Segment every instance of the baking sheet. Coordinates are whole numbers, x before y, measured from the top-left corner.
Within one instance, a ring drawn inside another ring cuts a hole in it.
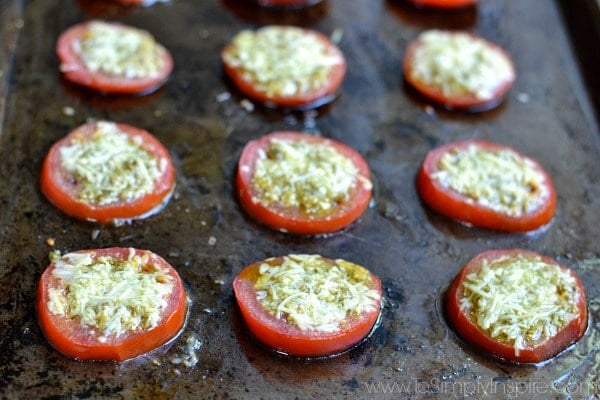
[[[554,2],[481,0],[477,7],[450,13],[417,10],[398,0],[330,0],[304,11],[264,10],[238,1],[172,1],[145,7],[124,8],[104,1],[0,0],[1,49],[0,203],[0,398],[259,398],[278,399],[311,398],[568,398],[599,397],[599,293],[600,137],[595,119],[595,110],[558,6]],[[193,303],[186,329],[175,342],[148,355],[123,364],[74,361],[55,352],[44,339],[35,319],[35,287],[52,249],[66,251],[111,246],[147,248],[165,257],[183,276]],[[587,291],[591,313],[590,330],[575,347],[545,366],[510,366],[483,356],[457,340],[440,314],[440,295],[464,263],[482,250],[521,247],[551,256],[579,272]],[[296,252],[317,253],[363,264],[383,278],[386,298],[381,326],[365,344],[338,357],[324,360],[294,360],[265,350],[248,335],[234,305],[230,281],[245,265],[269,257]],[[250,220],[236,203],[232,179],[243,144],[266,133],[280,129],[302,130],[345,142],[363,154],[371,167],[375,188],[373,203],[362,218],[347,230],[328,237],[300,237],[274,232]],[[100,226],[68,218],[46,201],[37,185],[41,161],[53,142],[89,119],[106,119],[137,125],[153,133],[169,148],[177,169],[177,188],[171,203],[157,216],[120,227]],[[429,211],[418,199],[414,186],[415,173],[426,152],[438,145],[464,138],[484,138],[511,145],[539,161],[550,172],[559,194],[556,218],[546,230],[524,235],[491,232],[465,227]],[[218,55],[222,47],[240,30],[270,23],[291,23],[342,36],[339,44],[350,66],[337,101],[313,112],[296,113],[241,106],[242,99],[223,77]],[[518,76],[506,102],[494,111],[475,115],[450,112],[433,107],[405,87],[400,67],[406,44],[423,30],[436,27],[472,30],[506,48],[515,60]],[[145,97],[106,97],[66,83],[59,74],[53,46],[60,32],[73,24],[93,18],[116,20],[151,31],[173,54],[176,68],[167,86]],[[199,349],[185,348],[189,337],[202,341]],[[176,363],[194,355],[198,360],[194,367]]]

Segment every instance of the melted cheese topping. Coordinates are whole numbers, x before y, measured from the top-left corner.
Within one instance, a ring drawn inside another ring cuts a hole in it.
[[[113,24],[95,21],[91,23],[80,39],[73,43],[75,52],[79,55],[88,70],[95,72],[100,71],[112,75],[121,76],[127,78],[144,78],[157,76],[163,64],[161,57],[162,46],[155,42],[154,38],[146,31],[120,25],[118,27]]]
[[[269,26],[256,31],[242,31],[233,38],[231,49],[224,56],[227,63],[243,70],[245,79],[253,83],[260,90],[271,96],[279,95],[286,96],[301,94],[324,87],[327,82],[332,67],[343,62],[342,55],[332,51],[330,47],[316,36],[302,29],[293,27]]]
[[[533,258],[520,255],[518,257],[506,256],[493,260],[486,260],[480,270],[467,276],[462,286],[463,294],[461,301],[461,310],[469,315],[472,320],[491,337],[514,347],[516,356],[520,350],[544,341],[552,337],[578,315],[577,303],[580,294],[577,288],[575,278],[566,270],[544,262],[538,257]]]
[[[430,30],[421,34],[418,39],[421,44],[414,53],[413,66],[413,75],[420,81],[440,89],[444,95],[453,96],[473,94],[478,98],[483,100],[492,98],[496,89],[504,82],[513,78],[514,72],[511,62],[503,52],[496,48],[492,47],[482,39],[476,38],[466,33]]]
[[[352,190],[358,182],[370,188],[371,184],[369,180],[361,176],[351,160],[343,155],[330,145],[316,144],[295,140],[273,139],[266,152],[261,152],[257,161],[251,183],[258,195],[252,200],[267,205],[280,205],[286,207],[298,208],[301,212],[312,215],[319,215],[329,212],[340,204],[348,201]]]
[[[61,280],[61,286],[49,288],[48,310],[53,314],[79,321],[82,327],[86,327],[93,334],[100,330],[98,341],[105,342],[111,337],[118,337],[130,331],[151,329],[158,324],[167,305],[167,300],[174,288],[173,278],[151,261],[148,252],[139,257],[132,248],[127,260],[114,259],[108,256],[97,257],[92,253],[70,253],[57,260],[52,275]]]
[[[475,145],[471,145],[465,148],[457,148],[444,154],[438,162],[438,170],[431,176],[443,186],[451,189],[467,197],[473,202],[505,214],[515,216],[522,215],[537,209],[549,195],[547,188],[544,184],[545,177],[535,166],[532,160],[521,156],[510,150],[495,150],[485,149]]]
[[[368,312],[380,307],[381,297],[378,291],[370,288],[372,281],[368,272],[364,267],[342,260],[336,260],[333,265],[325,261],[319,255],[290,255],[283,258],[282,264],[274,266],[264,262],[259,269],[260,276],[256,283],[257,299],[269,313],[279,319],[284,319],[303,330],[314,330],[324,332],[334,332],[341,329],[340,325],[346,318]]]
[[[72,175],[79,192],[79,199],[83,202],[100,205],[104,205],[137,199],[152,191],[155,187],[155,183],[162,175],[166,169],[168,161],[164,159],[158,159],[151,153],[143,148],[144,144],[140,136],[131,137],[121,131],[116,124],[109,122],[96,122],[95,131],[90,137],[76,137],[70,145],[60,148],[60,156],[62,168]]]

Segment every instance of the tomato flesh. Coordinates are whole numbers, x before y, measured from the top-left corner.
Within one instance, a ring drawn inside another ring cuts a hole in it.
[[[343,229],[358,219],[366,210],[370,201],[372,186],[364,182],[370,179],[369,167],[360,154],[351,148],[339,142],[324,138],[297,132],[281,131],[272,133],[250,142],[245,147],[239,159],[236,181],[237,192],[241,205],[251,216],[268,226],[281,231],[298,234],[318,234],[331,233]],[[335,209],[325,215],[310,215],[297,208],[280,205],[265,205],[255,199],[259,196],[257,191],[253,186],[252,181],[258,160],[261,153],[266,151],[274,139],[280,139],[296,141],[302,141],[313,144],[320,144],[331,146],[354,164],[363,180],[358,180],[352,189],[348,200],[337,205]]]
[[[281,264],[283,258],[279,257],[252,264],[243,269],[236,277],[233,282],[233,287],[239,309],[244,320],[250,332],[257,340],[273,350],[296,357],[322,357],[338,354],[358,344],[369,335],[377,323],[380,313],[380,308],[354,316],[350,316],[340,323],[340,330],[333,332],[321,332],[313,330],[303,330],[284,319],[280,319],[268,313],[263,306],[257,299],[255,285],[258,278],[260,265],[267,261],[271,266]],[[376,275],[369,273],[371,280],[370,287],[378,291],[381,298],[382,292],[381,281]],[[333,264],[334,260],[327,260]]]
[[[477,3],[477,0],[407,0],[417,6],[430,7],[444,9],[453,9],[466,7]]]
[[[175,170],[169,152],[156,138],[146,131],[126,124],[116,124],[119,130],[131,137],[140,137],[143,144],[143,148],[160,160],[164,160],[164,169],[161,175],[156,181],[154,189],[142,196],[128,201],[123,201],[101,205],[81,200],[78,195],[79,189],[76,181],[73,176],[62,167],[60,149],[70,145],[73,141],[88,138],[95,132],[96,122],[81,125],[52,146],[43,163],[40,180],[40,188],[49,201],[65,213],[79,219],[103,223],[125,221],[147,217],[161,210],[169,199],[175,187]]]
[[[157,44],[161,65],[160,69],[156,75],[144,77],[131,77],[109,74],[102,71],[92,71],[88,69],[80,56],[74,49],[74,45],[82,39],[94,21],[74,25],[61,34],[56,45],[56,50],[61,66],[61,71],[68,80],[75,83],[103,93],[126,94],[147,94],[156,90],[165,83],[173,68],[173,60],[171,54],[163,47]],[[109,23],[115,29],[124,31],[132,28],[116,23]]]
[[[510,147],[482,140],[466,140],[448,144],[433,150],[428,153],[417,175],[417,188],[423,201],[433,209],[450,218],[478,227],[502,231],[522,232],[537,229],[549,223],[554,214],[556,206],[556,193],[551,179],[544,169],[535,161],[517,152]],[[542,177],[541,184],[546,195],[537,208],[525,213],[514,215],[508,214],[479,203],[464,194],[442,185],[434,176],[439,170],[439,163],[442,156],[447,153],[456,149],[464,149],[473,146],[494,152],[506,150],[510,150],[523,159],[528,159],[536,170]]]
[[[262,6],[276,6],[295,7],[299,7],[311,5],[318,3],[323,0],[256,0],[257,3]]]
[[[587,329],[588,319],[586,300],[583,284],[572,270],[570,274],[575,278],[578,295],[576,299],[572,299],[578,311],[576,317],[549,339],[529,346],[516,352],[514,347],[491,337],[461,308],[461,300],[463,296],[462,285],[468,275],[478,271],[482,266],[484,260],[493,260],[501,257],[523,255],[527,257],[541,257],[542,261],[548,264],[567,269],[550,258],[538,254],[534,252],[518,249],[509,250],[493,250],[482,253],[475,257],[467,263],[453,281],[445,295],[445,308],[446,316],[457,333],[469,344],[492,355],[509,361],[521,363],[538,363],[548,360],[562,351],[582,337]]]
[[[143,5],[147,6],[151,5],[156,2],[161,1],[169,1],[167,0],[115,0],[116,2],[127,5]]]
[[[130,255],[132,251],[139,256],[149,255],[151,264],[158,266],[171,277],[174,283],[174,287],[167,300],[167,304],[157,325],[147,330],[137,330],[127,332],[115,338],[110,337],[105,341],[98,340],[100,332],[93,333],[89,327],[84,326],[78,321],[65,316],[52,313],[47,305],[50,299],[50,289],[63,287],[62,279],[52,274],[56,267],[54,263],[48,266],[39,280],[37,296],[37,313],[40,326],[44,334],[52,346],[65,355],[82,360],[101,360],[124,361],[146,353],[166,343],[177,336],[183,328],[187,315],[187,296],[181,279],[175,269],[159,256],[149,251],[125,248],[106,248],[93,250],[82,250],[74,253],[91,253],[94,258],[106,256],[125,261]]]
[[[325,44],[327,54],[333,57],[339,58],[340,62],[331,66],[328,76],[324,85],[294,94],[269,93],[259,86],[249,78],[242,67],[234,64],[228,60],[228,56],[233,50],[233,44],[231,43],[226,46],[221,53],[221,57],[225,73],[231,80],[238,90],[247,96],[267,106],[296,109],[315,108],[332,101],[344,78],[346,70],[346,62],[340,50],[333,43],[329,38],[319,32],[310,30],[303,30],[304,34],[313,36]]]
[[[407,48],[403,63],[404,76],[408,84],[418,91],[421,95],[437,104],[441,105],[448,109],[461,110],[471,112],[480,112],[489,110],[498,106],[503,100],[505,95],[512,86],[515,79],[514,67],[510,56],[504,49],[493,43],[469,33],[468,35],[478,42],[482,42],[489,49],[497,51],[510,65],[511,73],[496,83],[494,88],[489,95],[482,97],[478,97],[476,93],[470,92],[459,94],[445,93],[442,88],[438,86],[425,81],[416,74],[417,68],[416,53],[424,45],[422,40],[418,38],[411,42]],[[450,35],[462,35],[465,33],[459,32],[450,32]],[[490,76],[484,79],[489,80]]]

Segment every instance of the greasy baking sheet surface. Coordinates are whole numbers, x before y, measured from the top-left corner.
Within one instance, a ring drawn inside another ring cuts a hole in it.
[[[599,330],[600,144],[594,109],[558,7],[552,2],[481,0],[478,7],[448,14],[413,9],[400,0],[329,0],[305,11],[267,11],[232,0],[191,1],[175,0],[143,8],[123,8],[105,1],[0,0],[0,161],[0,398],[273,398],[449,398],[566,397],[569,390],[575,399],[599,395]],[[193,305],[184,333],[169,346],[125,364],[80,362],[59,355],[44,340],[35,318],[36,283],[53,248],[62,251],[112,246],[148,248],[168,259],[185,279]],[[440,296],[448,283],[467,260],[484,249],[520,247],[544,253],[575,269],[585,283],[591,312],[591,328],[575,347],[543,367],[515,366],[484,357],[458,341],[440,314]],[[235,274],[252,261],[293,252],[317,253],[363,264],[383,278],[386,299],[381,326],[367,342],[340,357],[313,361],[290,359],[263,349],[248,335],[235,307],[230,284]],[[375,186],[374,202],[359,222],[343,232],[325,238],[297,237],[271,231],[248,219],[235,201],[232,179],[243,144],[272,130],[306,130],[345,142],[365,156],[371,168]],[[124,227],[99,226],[70,219],[49,204],[36,186],[42,159],[52,143],[89,118],[106,119],[137,125],[155,134],[171,150],[178,173],[176,194],[162,214]],[[484,138],[508,144],[537,159],[551,173],[559,195],[556,219],[543,231],[525,235],[490,232],[465,227],[430,212],[420,202],[414,187],[414,174],[427,151],[438,145],[464,138]],[[293,113],[243,107],[236,92],[223,77],[218,52],[236,32],[268,23],[296,23],[338,36],[349,67],[339,98],[332,104],[315,112]],[[422,30],[433,27],[470,29],[506,48],[515,59],[518,76],[506,102],[496,110],[477,115],[449,112],[430,106],[404,86],[400,66],[406,44]],[[105,97],[71,85],[61,79],[53,47],[59,32],[78,22],[93,18],[116,20],[149,30],[173,53],[176,68],[166,87],[146,97]],[[199,360],[191,367],[176,362],[194,354]],[[202,341],[200,349],[185,349],[189,337]]]

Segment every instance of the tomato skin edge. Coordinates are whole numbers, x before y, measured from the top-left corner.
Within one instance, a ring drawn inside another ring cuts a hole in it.
[[[507,146],[483,140],[464,140],[443,145],[430,151],[426,156],[417,174],[416,185],[420,196],[427,205],[438,212],[454,220],[482,228],[511,232],[524,232],[537,229],[549,223],[555,214],[557,193],[550,177],[538,162]],[[468,146],[472,144],[486,149],[495,150],[507,149],[516,153],[519,157],[526,158],[532,161],[535,168],[544,176],[543,183],[549,193],[545,202],[537,209],[527,214],[516,216],[501,213],[490,208],[470,202],[468,197],[443,186],[436,181],[432,176],[437,169],[438,160],[447,152],[454,149]]]
[[[427,7],[445,9],[449,10],[454,9],[462,8],[476,4],[478,0],[405,0],[418,7]]]
[[[471,34],[474,38],[483,41],[487,45],[501,52],[509,61],[512,68],[512,76],[498,84],[491,97],[487,98],[481,99],[470,93],[458,96],[444,94],[439,88],[428,84],[422,81],[413,74],[413,61],[415,52],[422,43],[417,38],[409,44],[406,50],[403,65],[404,76],[407,83],[415,89],[422,96],[450,110],[458,110],[470,112],[482,112],[490,110],[500,105],[515,81],[516,75],[513,61],[507,51],[498,45],[478,36]]]
[[[358,152],[342,143],[332,140],[292,131],[276,131],[250,142],[246,145],[240,157],[236,174],[236,191],[241,205],[248,214],[258,221],[274,229],[287,233],[311,235],[332,233],[341,230],[358,220],[367,209],[371,198],[371,189],[366,189],[361,181],[357,183],[350,198],[350,202],[343,203],[343,207],[333,215],[311,219],[298,215],[292,215],[284,210],[266,206],[254,200],[254,193],[251,184],[258,149],[267,147],[273,138],[288,138],[294,140],[303,140],[313,143],[321,143],[330,145],[347,157],[351,159],[361,176],[370,180],[370,171],[366,162]]]
[[[66,214],[79,219],[105,224],[114,222],[145,218],[162,210],[171,197],[175,187],[175,171],[169,151],[152,135],[146,131],[129,125],[117,123],[117,128],[129,135],[143,137],[144,147],[159,158],[167,160],[165,171],[156,184],[154,191],[132,201],[100,206],[86,203],[74,197],[74,193],[65,184],[63,175],[60,167],[59,150],[62,145],[68,144],[71,138],[81,132],[85,133],[93,129],[96,123],[87,123],[76,128],[52,145],[43,162],[40,178],[40,189],[50,202]]]
[[[317,4],[323,0],[254,0],[258,5],[268,7],[284,7],[297,8],[311,6]]]
[[[317,358],[338,355],[360,343],[369,336],[376,326],[381,314],[381,306],[374,312],[361,314],[358,318],[348,320],[345,325],[346,329],[333,333],[305,332],[296,327],[291,325],[268,314],[256,299],[254,287],[258,274],[258,268],[264,262],[276,264],[281,261],[280,257],[255,263],[246,267],[234,278],[233,285],[234,292],[239,310],[246,325],[251,334],[256,340],[270,349],[289,356],[304,358]],[[381,297],[383,292],[380,279],[376,275],[369,273],[372,280],[372,287],[377,289]]]
[[[76,335],[69,336],[70,330],[77,329],[84,329],[77,323],[65,317],[55,317],[48,309],[45,303],[48,298],[48,288],[47,283],[52,279],[50,276],[55,264],[50,264],[42,274],[38,283],[37,292],[36,309],[38,322],[44,335],[53,348],[65,355],[80,360],[97,360],[122,362],[150,352],[176,338],[183,330],[187,317],[189,300],[181,279],[177,271],[161,257],[148,251],[135,249],[137,254],[150,253],[152,261],[160,264],[175,281],[174,292],[169,300],[169,304],[161,321],[157,326],[149,330],[130,334],[121,340],[111,343],[89,342]],[[122,248],[105,248],[90,250],[80,250],[73,253],[88,252],[93,252],[97,255],[114,255],[123,256],[129,253],[130,249]]]
[[[520,249],[510,249],[506,250],[492,250],[481,253],[468,262],[454,279],[445,294],[444,299],[445,305],[444,309],[446,318],[461,339],[471,346],[486,353],[510,362],[521,363],[540,363],[548,360],[557,355],[581,338],[586,332],[588,321],[588,315],[586,299],[583,285],[573,270],[568,270],[575,279],[579,294],[577,301],[578,315],[554,336],[540,345],[519,350],[519,355],[515,354],[514,347],[493,339],[465,314],[460,308],[461,286],[466,276],[478,269],[484,259],[494,259],[501,255],[514,255],[521,254],[534,257],[541,257],[543,262],[565,268],[552,259],[534,252]]]

